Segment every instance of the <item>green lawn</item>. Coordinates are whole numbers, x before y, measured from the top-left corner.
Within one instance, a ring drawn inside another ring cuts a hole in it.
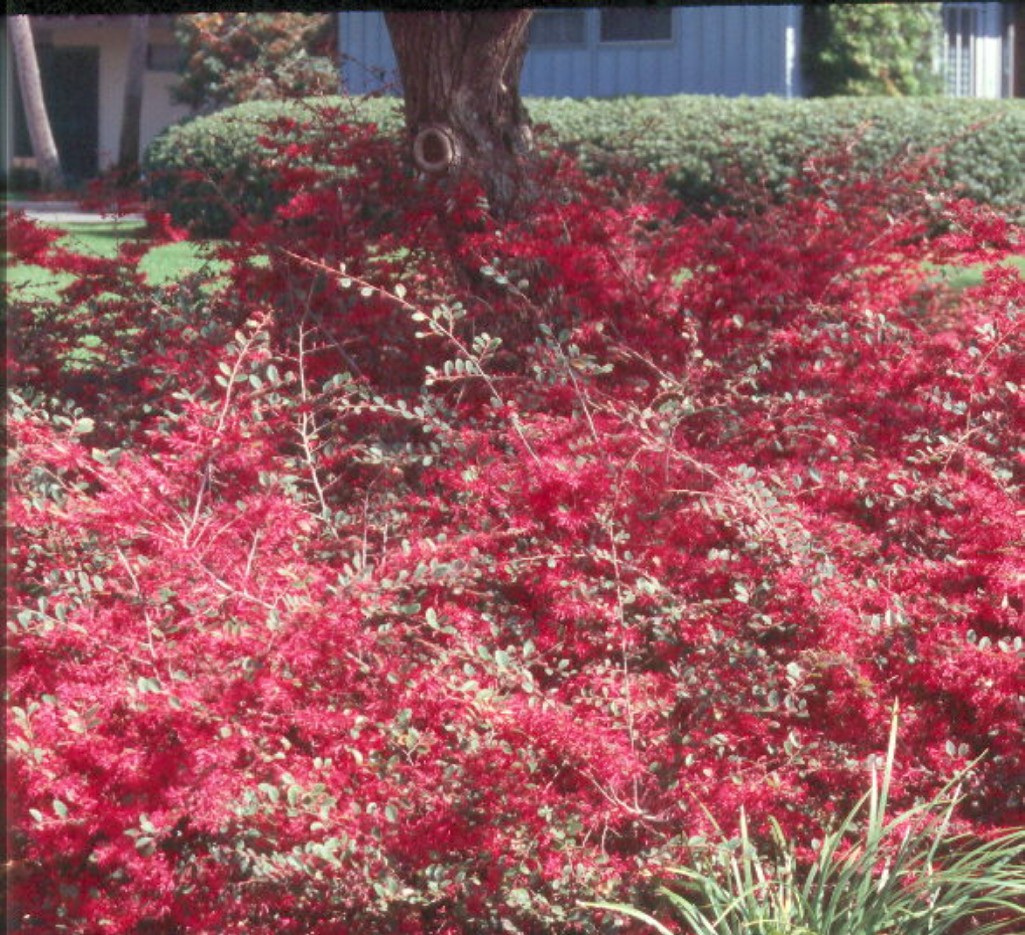
[[[189,275],[206,270],[213,282],[224,263],[210,258],[211,250],[217,245],[215,241],[201,242],[182,241],[155,245],[141,258],[139,267],[150,283],[157,286],[180,280]],[[97,223],[60,225],[65,234],[60,244],[81,254],[107,257],[113,257],[124,242],[143,239],[146,223],[139,221],[107,221]],[[39,302],[37,314],[43,314],[44,303],[59,299],[59,290],[74,280],[72,273],[55,273],[35,265],[19,264],[6,268],[7,278],[13,297],[30,303]],[[72,369],[92,359],[100,338],[86,333],[68,354],[66,365]]]
[[[954,289],[961,289],[982,283],[982,272],[980,267],[967,267],[950,266],[940,268],[947,281]],[[1005,261],[1004,265],[1017,267],[1025,276],[1025,255],[1011,256]]]
[[[199,242],[183,241],[154,246],[141,260],[140,268],[154,285],[161,285],[205,269],[212,275],[216,275],[220,264],[208,257],[216,241]],[[140,221],[114,221],[96,223],[64,225],[65,235],[62,243],[83,253],[101,256],[113,256],[124,241],[138,239],[144,233],[145,223]],[[71,274],[55,274],[36,266],[20,265],[7,269],[8,282],[19,289],[19,295],[25,296],[23,289],[43,300],[55,298],[58,289],[71,281]],[[980,283],[982,278],[981,267],[940,267],[940,272],[954,288],[961,289]],[[1016,266],[1025,274],[1025,255],[1010,258],[1006,263]]]
[[[206,269],[215,275],[220,264],[208,258],[214,242],[197,243],[189,241],[155,245],[140,261],[140,269],[153,285],[160,285],[180,279],[184,276]],[[66,232],[61,244],[87,255],[114,256],[122,243],[140,238],[146,228],[143,221],[114,221],[94,223],[62,225]],[[55,298],[57,291],[73,279],[72,274],[56,274],[36,266],[17,265],[7,268],[8,282],[19,289],[19,295],[23,297],[28,293],[43,300]]]
[[[141,260],[140,267],[151,283],[158,285],[175,280],[186,274],[199,271],[204,265],[209,263],[208,256],[212,243],[197,243],[189,241],[156,245]],[[77,225],[68,225],[65,243],[84,253],[111,257],[125,240],[138,239],[145,229],[144,222],[117,222]]]

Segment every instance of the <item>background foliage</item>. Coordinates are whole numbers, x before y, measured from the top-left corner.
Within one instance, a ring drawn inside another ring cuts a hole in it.
[[[186,60],[175,93],[176,99],[204,112],[249,100],[285,99],[331,93],[337,90],[337,69],[332,59],[335,42],[333,19],[329,14],[277,13],[236,13],[182,13],[175,18],[176,35]]]
[[[11,294],[9,775],[13,816],[12,893],[24,931],[320,933],[614,932],[582,899],[652,904],[654,872],[689,861],[693,837],[736,830],[742,808],[756,843],[777,823],[801,856],[861,796],[870,762],[885,752],[893,703],[903,711],[902,754],[889,790],[898,810],[943,788],[949,775],[979,757],[956,827],[981,833],[1025,822],[1021,497],[1025,480],[1025,282],[1001,261],[1022,249],[1022,232],[998,212],[933,187],[934,165],[912,158],[868,172],[858,142],[814,154],[780,190],[730,176],[731,211],[691,214],[629,160],[590,177],[567,155],[550,151],[538,166],[539,199],[529,217],[496,225],[473,184],[420,178],[404,169],[401,145],[336,106],[263,127],[282,203],[273,215],[239,213],[213,273],[155,285],[137,267],[150,244],[125,242],[114,257],[81,256],[19,215],[7,228],[12,260],[74,275],[52,302]],[[952,264],[982,266],[982,283],[956,293],[936,271]],[[153,232],[183,236],[164,216],[151,217]]]
[[[744,187],[731,184],[736,176],[756,181],[781,194],[807,157],[859,136],[865,143],[855,151],[860,167],[876,170],[902,157],[938,149],[938,172],[930,184],[943,188],[959,188],[970,198],[1006,209],[1025,220],[1025,178],[1019,154],[1025,149],[1025,101],[857,99],[847,99],[840,108],[835,100],[735,99],[683,96],[679,97],[580,101],[535,99],[526,102],[536,126],[549,128],[542,141],[576,150],[583,165],[595,173],[628,166],[665,174],[669,190],[692,210],[722,207],[744,196]],[[145,158],[151,191],[166,203],[178,225],[196,225],[197,232],[222,236],[232,226],[231,206],[268,216],[284,195],[273,183],[280,158],[260,147],[269,122],[280,117],[304,123],[322,109],[340,108],[348,120],[374,122],[386,135],[400,132],[403,120],[396,100],[331,98],[320,101],[250,103],[167,130],[149,149]]]
[[[941,64],[943,25],[940,3],[892,3],[856,4],[856,3],[809,5],[803,10],[804,36],[803,59],[804,73],[812,94],[819,96],[927,96],[941,93],[944,86]]]

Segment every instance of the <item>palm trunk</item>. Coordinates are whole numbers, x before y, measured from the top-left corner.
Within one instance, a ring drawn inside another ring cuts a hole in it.
[[[412,146],[412,157],[419,170],[428,173],[470,173],[480,180],[496,213],[508,213],[530,197],[530,186],[525,171],[533,145],[529,119],[519,94],[519,82],[527,45],[527,32],[532,10],[521,9],[468,12],[389,12],[385,14],[403,85],[405,122]]]
[[[141,122],[147,45],[149,24],[149,15],[130,15],[129,48],[118,162],[119,168],[125,171],[135,171],[138,166],[141,137]]]
[[[64,183],[63,170],[47,112],[30,19],[27,15],[12,15],[9,19],[9,33],[30,140],[42,186],[47,190],[60,189]]]

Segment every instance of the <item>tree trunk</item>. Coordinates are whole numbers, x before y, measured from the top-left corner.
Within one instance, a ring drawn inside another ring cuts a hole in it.
[[[533,147],[529,118],[519,95],[519,82],[527,45],[527,32],[532,12],[529,8],[470,12],[389,12],[385,14],[403,85],[405,122],[411,140],[413,161],[422,172],[433,174],[472,174],[482,183],[494,213],[509,214],[531,198],[531,188],[526,170]]]
[[[30,19],[27,15],[11,15],[9,19],[9,33],[30,140],[42,186],[47,190],[60,189],[65,182],[59,156],[46,108]]]
[[[141,136],[141,122],[149,22],[149,14],[130,16],[129,47],[118,162],[119,168],[124,171],[135,171],[138,167]]]

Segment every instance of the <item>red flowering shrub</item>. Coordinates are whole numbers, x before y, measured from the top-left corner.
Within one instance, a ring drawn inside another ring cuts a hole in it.
[[[781,205],[753,194],[745,213],[690,219],[651,179],[588,181],[570,163],[548,158],[531,217],[496,226],[475,190],[407,176],[393,142],[352,126],[296,170],[281,172],[291,199],[273,223],[238,223],[223,272],[154,288],[137,269],[137,248],[108,261],[70,255],[19,223],[8,248],[78,277],[52,307],[12,300],[9,772],[15,823],[12,892],[21,931],[384,933],[613,931],[577,901],[615,896],[643,905],[647,870],[685,860],[687,837],[746,813],[809,840],[864,789],[867,761],[883,752],[894,700],[905,714],[894,796],[910,802],[983,753],[963,822],[983,830],[1024,821],[1022,484],[1025,480],[1025,283],[997,261],[1021,246],[1020,232],[975,204],[939,202],[918,189],[913,165],[879,179],[854,176],[843,160],[808,168]],[[982,285],[952,295],[929,263],[990,262]]]

